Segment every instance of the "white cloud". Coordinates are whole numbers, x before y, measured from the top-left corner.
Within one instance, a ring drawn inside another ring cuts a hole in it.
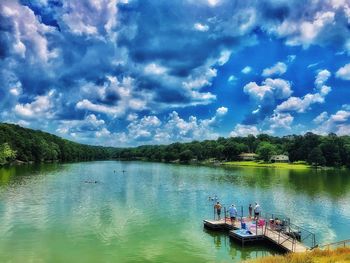
[[[164,74],[167,70],[166,68],[161,66],[154,63],[152,63],[145,66],[144,70],[146,74],[150,74],[157,75]]]
[[[313,16],[312,20],[308,21],[304,16],[298,20],[291,20],[286,19],[280,24],[274,27],[269,28],[269,31],[276,32],[279,36],[283,37],[287,37],[286,43],[290,45],[302,45],[305,47],[307,47],[315,42],[319,37],[324,30],[326,30],[327,26],[331,26],[334,22],[335,13],[332,11],[328,11],[324,12],[316,12]]]
[[[262,132],[257,128],[257,127],[253,125],[249,125],[237,124],[234,129],[230,134],[231,138],[232,137],[242,136],[245,137],[251,134],[253,135],[257,135]]]
[[[273,66],[269,68],[265,68],[262,73],[262,76],[267,77],[274,75],[279,75],[279,76],[283,74],[287,71],[287,66],[286,64],[282,62],[278,62]]]
[[[327,134],[333,132],[339,135],[349,135],[350,129],[350,111],[344,110],[340,110],[328,117],[328,115],[324,114],[324,116],[319,115],[315,120],[319,117],[320,117],[317,123],[318,123],[318,127],[313,130],[312,131],[316,133],[323,134]]]
[[[277,129],[286,129],[290,130],[291,129],[291,125],[294,119],[294,118],[291,114],[287,113],[274,113],[269,120],[270,124],[270,128],[274,130]]]
[[[3,18],[7,21],[8,27],[11,27],[14,31],[11,37],[13,37],[12,44],[12,52],[13,52],[23,58],[27,58],[34,60],[38,59],[43,62],[47,62],[52,55],[49,49],[48,44],[47,36],[55,30],[54,27],[47,26],[39,21],[32,10],[26,6],[21,5],[15,1],[2,1],[0,4],[0,14],[6,18]]]
[[[244,67],[241,71],[243,74],[247,74],[251,72],[252,70],[253,69],[249,66]]]
[[[99,86],[93,83],[87,83],[83,85],[80,90],[80,96],[86,97],[76,103],[76,108],[82,110],[87,110],[102,113],[116,117],[124,116],[129,111],[140,111],[145,109],[148,107],[147,103],[151,100],[150,95],[145,92],[141,93],[134,90],[134,80],[130,77],[124,77],[120,82],[115,76],[107,76],[107,79],[103,85]]]
[[[291,86],[289,82],[285,80],[281,79],[275,79],[267,78],[266,80],[261,83],[263,84],[259,86],[256,82],[251,82],[244,86],[243,90],[247,94],[252,98],[253,98],[259,101],[262,101],[267,98],[271,99],[275,98],[277,99],[281,99],[288,98],[292,93]]]
[[[40,118],[50,119],[54,116],[54,112],[53,111],[54,105],[52,101],[52,98],[54,94],[54,90],[50,90],[47,95],[37,96],[36,96],[32,102],[23,104],[17,104],[14,109],[14,112],[20,117],[29,119]]]
[[[207,0],[209,5],[214,7],[215,6],[219,4],[221,0]]]
[[[166,119],[162,121],[155,115],[144,116],[140,118],[133,119],[127,127],[127,132],[123,134],[123,143],[136,144],[152,143],[161,144],[173,142],[177,141],[186,142],[194,140],[215,139],[219,136],[214,130],[214,129],[221,121],[223,117],[227,114],[228,110],[226,107],[219,107],[216,111],[213,117],[206,119],[198,119],[194,116],[190,116],[187,120],[183,119],[176,111],[171,112]],[[114,137],[118,137],[122,135],[115,133]]]
[[[290,63],[294,62],[295,58],[296,60],[296,55],[288,55],[287,58],[287,62]]]
[[[327,119],[329,118],[328,114],[327,112],[323,112],[321,113],[316,117],[313,119],[313,122],[317,124],[319,124],[323,122]]]
[[[220,55],[219,59],[218,60],[218,64],[221,66],[227,63],[230,58],[231,54],[231,52],[227,50],[225,50],[221,52]]]
[[[350,80],[350,63],[348,64],[347,64],[340,68],[338,70],[336,73],[336,77],[344,80]]]
[[[204,24],[199,23],[195,23],[194,25],[194,29],[198,31],[205,32],[209,30],[209,26]]]
[[[295,111],[301,113],[302,113],[309,109],[312,104],[319,103],[323,103],[325,98],[318,93],[315,94],[307,94],[303,97],[302,98],[296,97],[291,97],[276,107],[276,111],[278,112],[291,111]]]
[[[114,30],[117,25],[118,11],[117,6],[118,0],[109,0],[89,1],[89,4],[84,4],[78,0],[72,0],[68,2],[64,2],[62,9],[62,20],[71,33],[78,35],[82,35],[99,38],[104,35],[113,38],[116,36]]]
[[[211,79],[217,76],[217,70],[214,68],[208,68],[204,73],[203,75],[203,72],[198,72],[199,74],[195,73],[194,76],[192,74],[187,80],[182,83],[185,88],[190,90],[194,89],[198,89],[205,86],[211,85]]]
[[[284,101],[279,105],[276,108],[275,112],[280,112],[293,111],[297,112],[302,113],[310,109],[311,105],[317,103],[324,103],[326,95],[331,91],[331,87],[324,85],[324,84],[332,74],[327,70],[322,70],[318,72],[315,80],[316,92],[312,94],[309,93],[302,97],[291,97]]]
[[[331,75],[331,74],[328,70],[324,69],[324,70],[319,71],[316,77],[315,81],[315,85],[317,88],[321,88],[324,84],[329,78]]]
[[[17,97],[18,96],[22,93],[22,85],[20,81],[18,81],[15,83],[16,84],[12,86],[9,91],[12,95]]]
[[[219,116],[223,116],[224,115],[228,112],[228,108],[224,107],[221,107],[216,110],[216,114]]]
[[[230,83],[231,85],[235,83],[237,79],[238,78],[233,75],[230,75],[227,81],[228,81],[229,85]]]

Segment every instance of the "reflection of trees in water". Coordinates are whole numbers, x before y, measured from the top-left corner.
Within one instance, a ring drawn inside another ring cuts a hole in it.
[[[307,194],[311,196],[316,196],[322,193],[326,193],[332,198],[337,199],[345,196],[349,192],[350,186],[350,170],[332,169],[330,170],[309,170],[306,174],[291,172],[289,176],[289,181],[285,183],[287,187],[291,187],[294,191],[298,192],[302,192]]]
[[[55,171],[61,171],[66,168],[65,167],[64,165],[57,163],[51,163],[47,164],[27,164],[14,166],[2,167],[0,169],[0,186],[9,184],[14,183],[20,183],[31,178],[35,179],[37,175],[49,173]]]
[[[243,167],[227,168],[223,168],[221,173],[212,174],[211,179],[222,182],[242,186],[247,186],[253,188],[258,187],[261,189],[269,189],[278,186],[282,187],[287,191],[292,190],[296,192],[301,192],[313,197],[321,193],[325,193],[336,199],[343,197],[349,192],[350,186],[350,170],[344,169],[314,170],[316,169],[300,170],[279,169],[265,168]]]
[[[221,246],[221,237],[219,234],[218,236],[214,236],[214,243],[216,247],[216,248],[220,248]]]

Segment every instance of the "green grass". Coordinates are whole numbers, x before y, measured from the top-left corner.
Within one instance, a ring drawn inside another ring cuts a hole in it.
[[[231,166],[259,167],[275,168],[290,169],[309,169],[310,167],[309,165],[301,163],[268,163],[252,161],[233,161],[231,162],[225,162],[224,165]]]
[[[302,253],[292,253],[282,256],[271,256],[259,259],[247,261],[245,262],[254,263],[337,263],[350,262],[350,248],[340,248],[333,250],[314,250],[310,252]]]

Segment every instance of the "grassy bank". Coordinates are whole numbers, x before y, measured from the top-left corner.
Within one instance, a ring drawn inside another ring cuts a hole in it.
[[[227,162],[223,163],[224,165],[231,166],[235,166],[254,167],[266,167],[271,168],[290,169],[309,169],[310,167],[309,165],[301,163],[269,163],[250,161],[234,161],[230,162]]]
[[[350,262],[350,248],[340,248],[333,250],[314,250],[310,252],[302,253],[296,253],[277,256],[272,256],[266,257],[259,259],[254,260],[246,261],[246,263],[300,263],[337,263]]]

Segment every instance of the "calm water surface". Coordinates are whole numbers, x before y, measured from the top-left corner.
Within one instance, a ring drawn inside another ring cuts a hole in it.
[[[287,214],[294,222],[316,233],[318,244],[350,238],[350,171],[299,171],[258,168],[242,168],[230,169],[135,162],[110,162],[99,162],[13,167],[0,169],[0,262],[236,262],[269,254],[274,252],[260,246],[254,246],[243,249],[231,242],[225,235],[203,231],[202,219],[212,217],[212,207],[207,197],[216,193],[225,205],[233,203],[247,205],[257,200],[265,211]],[[97,181],[98,183],[88,183],[84,181]]]

